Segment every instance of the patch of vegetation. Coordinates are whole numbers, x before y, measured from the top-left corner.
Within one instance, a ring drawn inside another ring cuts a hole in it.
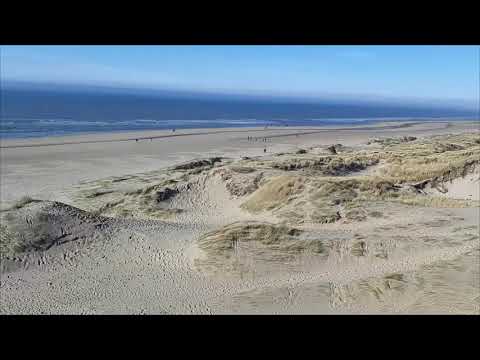
[[[319,203],[332,205],[336,205],[341,204],[351,201],[358,196],[356,190],[360,183],[356,180],[352,179],[348,179],[343,181],[339,180],[330,180],[320,181],[316,183],[314,188],[318,187],[318,190],[313,190],[313,193],[309,199],[315,203]]]
[[[341,176],[350,173],[363,170],[370,166],[375,165],[380,161],[376,156],[349,156],[347,157],[336,157],[332,159],[326,166],[321,169],[324,174],[334,176]]]
[[[305,186],[304,187],[305,180],[303,177],[295,176],[280,176],[271,179],[253,193],[251,197],[247,201],[242,204],[242,208],[252,212],[259,212],[265,210],[271,210],[288,204],[293,198],[304,190]]]
[[[211,157],[213,158],[194,160],[190,161],[183,164],[176,165],[171,169],[175,170],[191,170],[196,168],[207,167],[212,167],[215,163],[223,161],[221,157]]]
[[[390,201],[397,202],[408,205],[420,206],[425,207],[448,208],[455,208],[476,207],[480,206],[480,201],[467,200],[455,199],[445,197],[424,195],[426,196],[401,196],[395,199],[389,199]]]
[[[272,168],[287,171],[295,171],[305,169],[316,171],[322,174],[332,176],[342,176],[354,172],[366,169],[368,167],[377,164],[379,161],[379,156],[375,154],[369,154],[363,153],[358,155],[346,154],[339,156],[326,155],[328,156],[290,157],[280,161],[273,161],[271,164]]]
[[[365,221],[367,218],[368,213],[367,212],[364,208],[358,207],[346,211],[345,214],[345,218],[349,220],[358,221]]]
[[[85,198],[89,199],[98,197],[104,195],[113,193],[115,191],[107,190],[97,190],[99,191],[94,191],[86,195]]]
[[[413,141],[417,140],[417,138],[412,136],[405,136],[401,137],[395,137],[376,139],[368,140],[367,145],[374,144],[376,143],[385,146],[389,146]]]
[[[229,168],[236,173],[243,173],[241,174],[251,173],[256,171],[256,169],[249,167],[245,167],[233,166]]]
[[[310,220],[315,223],[324,224],[333,223],[341,219],[340,213],[334,209],[330,208],[321,208],[319,209],[315,209],[310,216]]]
[[[367,245],[365,241],[359,241],[355,243],[354,243],[350,250],[350,251],[352,255],[360,257],[361,256],[366,256],[367,252]]]
[[[260,222],[237,222],[223,227],[218,230],[205,234],[199,238],[198,243],[199,247],[208,253],[230,252],[235,250],[240,243],[247,245],[253,252],[255,249],[255,244],[261,245],[261,249],[267,248],[274,251],[279,251],[287,253],[298,253],[307,251],[314,253],[323,253],[325,249],[321,241],[301,238],[302,230],[286,226]]]
[[[23,248],[22,244],[18,236],[13,233],[4,225],[0,224],[0,257],[11,256],[17,253],[22,252]]]
[[[428,180],[440,182],[450,181],[455,178],[462,177],[467,174],[480,164],[480,147],[476,141],[478,138],[478,134],[463,134],[438,137],[434,137],[410,144],[403,144],[390,147],[388,152],[382,156],[386,161],[386,165],[382,170],[382,176],[396,183],[415,182]]]
[[[29,204],[34,202],[38,202],[38,200],[35,200],[29,196],[24,196],[21,198],[12,205],[11,209],[20,209]]]
[[[370,217],[379,218],[383,217],[383,213],[379,211],[372,211],[368,212],[368,214]]]

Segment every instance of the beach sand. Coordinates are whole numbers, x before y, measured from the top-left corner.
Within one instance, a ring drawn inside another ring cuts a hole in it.
[[[410,136],[420,139],[436,135],[478,134],[479,122],[429,122],[425,123],[388,123],[365,126],[208,129],[82,135],[22,140],[2,140],[0,144],[1,176],[0,196],[2,209],[11,209],[24,195],[43,202],[24,201],[14,216],[41,221],[48,225],[45,234],[56,241],[53,245],[2,258],[0,312],[6,314],[89,314],[348,313],[480,313],[480,279],[479,206],[415,206],[410,203],[372,201],[362,211],[368,212],[367,220],[356,220],[345,213],[359,208],[340,208],[337,219],[318,214],[302,196],[290,196],[279,205],[273,202],[286,188],[313,189],[326,175],[303,175],[300,169],[288,173],[285,186],[266,188],[281,170],[271,168],[268,162],[283,159],[279,153],[294,154],[304,148],[312,159],[328,145],[341,144],[354,154],[367,149],[373,154],[369,139]],[[478,166],[465,176],[449,181],[447,193],[425,187],[425,193],[453,201],[478,201]],[[383,166],[381,162],[352,175],[372,176]],[[264,208],[261,190],[270,195]],[[263,236],[271,242],[257,244],[256,240]],[[153,193],[157,198],[153,209],[149,202]],[[296,155],[289,155],[285,161],[294,161]]]

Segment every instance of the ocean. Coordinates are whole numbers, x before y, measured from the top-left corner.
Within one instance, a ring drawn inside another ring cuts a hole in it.
[[[315,102],[283,99],[226,96],[220,95],[184,94],[171,92],[121,91],[114,91],[79,88],[58,89],[54,88],[21,88],[3,86],[1,90],[0,138],[23,138],[65,135],[87,133],[114,132],[140,130],[268,126],[316,126],[342,124],[359,124],[390,120],[418,120],[428,121],[442,119],[475,119],[475,111],[440,107],[435,107],[347,101],[319,100]]]

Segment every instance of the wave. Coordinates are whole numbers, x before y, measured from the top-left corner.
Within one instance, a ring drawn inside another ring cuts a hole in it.
[[[201,119],[186,120],[143,118],[137,118],[119,121],[111,120],[84,120],[61,118],[8,118],[0,120],[0,138],[21,138],[55,136],[88,133],[145,130],[165,130],[174,128],[179,129],[208,128],[237,127],[272,126],[317,126],[359,124],[365,124],[386,121],[406,121],[419,120],[423,121],[442,120],[438,118],[396,117],[366,118],[319,118],[295,119],[281,118],[267,119],[243,118],[231,118]]]

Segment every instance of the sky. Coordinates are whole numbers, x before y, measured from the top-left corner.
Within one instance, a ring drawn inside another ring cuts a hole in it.
[[[443,100],[447,103],[463,104],[469,106],[478,106],[480,93],[480,47],[476,46],[206,46],[0,46],[1,79],[8,81],[49,82],[64,84],[79,84],[231,93],[309,97],[353,97],[359,99],[392,99],[418,101]]]

